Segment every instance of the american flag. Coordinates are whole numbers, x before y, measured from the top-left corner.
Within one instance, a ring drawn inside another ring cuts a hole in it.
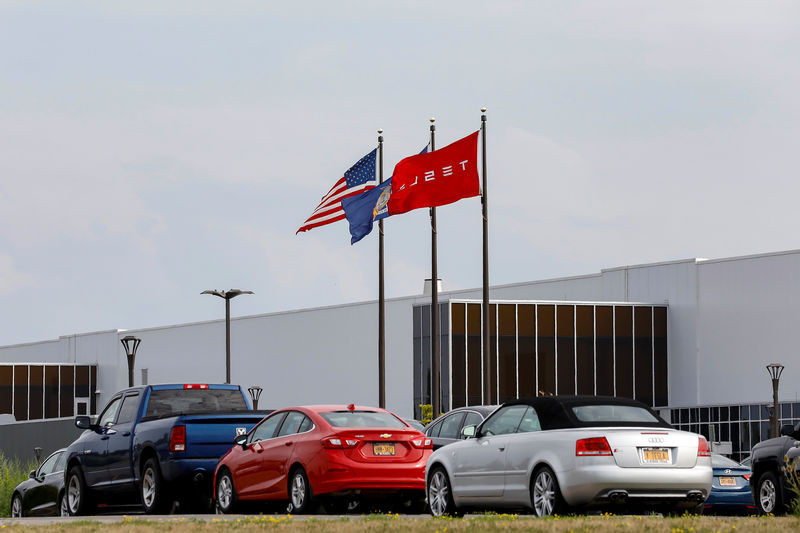
[[[373,188],[377,185],[376,172],[376,148],[362,158],[346,172],[343,177],[338,180],[326,195],[322,197],[320,204],[315,208],[311,215],[295,233],[306,231],[346,218],[341,203],[341,199],[356,195]]]

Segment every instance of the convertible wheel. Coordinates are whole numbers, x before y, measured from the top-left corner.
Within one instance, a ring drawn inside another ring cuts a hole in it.
[[[165,483],[162,477],[158,463],[156,459],[150,458],[145,462],[141,478],[141,501],[146,514],[163,514],[167,509],[167,505],[172,502],[167,501],[167,494]]]
[[[74,516],[78,516],[90,514],[92,507],[90,500],[89,492],[80,466],[74,466],[70,469],[66,484],[65,493],[66,505],[69,515]]]
[[[437,466],[432,471],[429,477],[427,492],[430,511],[433,516],[438,517],[449,515],[457,516],[458,512],[453,499],[451,487],[448,476],[443,467]]]
[[[562,514],[565,509],[565,504],[559,490],[558,482],[553,472],[550,468],[545,466],[536,472],[534,479],[531,485],[531,504],[536,516],[541,517],[551,516],[555,514]]]
[[[305,514],[310,512],[313,502],[313,495],[311,487],[306,474],[302,467],[298,467],[292,471],[289,484],[289,491],[290,501],[287,507],[287,513]]]
[[[58,510],[59,516],[64,517],[70,515],[69,510],[67,498],[65,493],[63,493],[59,496],[58,503]]]
[[[231,473],[227,470],[223,470],[217,479],[216,494],[217,508],[223,513],[227,514],[233,512],[234,508],[236,507],[237,497],[233,483]]]
[[[21,496],[18,494],[14,494],[11,504],[11,518],[18,518],[23,516],[23,506]]]
[[[768,471],[759,478],[756,495],[756,504],[760,514],[772,514],[776,515],[783,514],[784,510],[784,506],[776,476],[774,472]]]

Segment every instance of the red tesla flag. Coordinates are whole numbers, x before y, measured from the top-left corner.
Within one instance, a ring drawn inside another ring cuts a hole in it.
[[[439,150],[408,157],[400,161],[395,167],[392,177],[392,190],[388,205],[390,215],[399,214],[423,207],[432,207],[449,204],[461,199],[480,195],[477,167],[477,146],[478,130],[476,132]]]

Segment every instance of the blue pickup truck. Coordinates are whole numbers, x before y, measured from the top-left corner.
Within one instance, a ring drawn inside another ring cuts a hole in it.
[[[242,388],[236,385],[196,384],[154,385],[125,389],[115,394],[98,417],[76,416],[75,425],[86,431],[66,449],[65,485],[68,511],[72,515],[90,515],[98,504],[141,504],[147,514],[168,512],[176,500],[182,509],[202,510],[210,501],[213,473],[220,456],[230,449],[236,436],[246,433],[270,411],[252,411]]]

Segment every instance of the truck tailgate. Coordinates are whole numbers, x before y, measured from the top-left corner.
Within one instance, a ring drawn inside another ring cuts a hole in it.
[[[233,442],[237,434],[249,432],[251,428],[263,418],[263,413],[240,413],[227,414],[187,415],[181,417],[176,424],[184,424],[186,428],[186,450],[183,455],[186,458],[219,458],[233,446]]]

